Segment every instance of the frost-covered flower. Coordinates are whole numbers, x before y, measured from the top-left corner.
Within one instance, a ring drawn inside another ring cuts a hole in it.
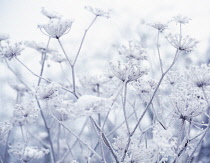
[[[26,40],[25,45],[36,50],[41,53],[45,52],[48,53],[52,53],[57,51],[48,47],[46,50],[46,45],[43,43],[38,43],[34,41],[27,41]]]
[[[180,85],[181,82],[182,84],[184,80],[185,81],[183,74],[179,71],[172,71],[172,70],[168,72],[164,80],[166,84],[170,85],[171,86]]]
[[[8,34],[4,34],[0,33],[0,42],[4,40],[5,40],[9,39],[9,35]]]
[[[125,56],[126,58],[138,60],[143,60],[147,59],[147,49],[143,48],[139,42],[135,41],[129,41],[129,42],[128,46],[122,46],[119,50],[119,54]]]
[[[113,72],[113,73],[116,77],[124,82],[124,81],[128,82],[136,80],[144,75],[148,73],[148,69],[146,68],[141,67],[138,65],[134,63],[131,62],[133,61],[130,61],[126,63],[122,63],[119,61],[118,60],[118,64],[115,64],[111,63],[111,68]]]
[[[157,84],[156,83],[153,79],[147,79],[141,78],[137,80],[132,83],[133,87],[137,90],[134,92],[139,95],[143,102],[148,102],[150,100],[153,93],[155,89]]]
[[[162,156],[166,157],[170,156],[174,156],[175,154],[176,145],[177,141],[176,137],[173,136],[174,130],[170,127],[166,128],[168,129],[163,129],[161,125],[160,127],[159,123],[158,125],[155,125],[153,129],[153,140],[155,144],[159,147],[159,152]]]
[[[170,101],[173,109],[173,113],[176,114],[179,118],[186,119],[193,118],[203,114],[207,108],[207,104],[203,97],[201,93],[196,90],[192,88],[177,88],[176,91],[174,91],[170,97]]]
[[[36,89],[35,95],[36,95],[40,98],[38,99],[44,100],[48,100],[53,98],[57,96],[58,96],[58,91],[61,90],[61,86],[57,84],[54,82],[51,83],[46,85],[44,85],[38,86]]]
[[[195,39],[188,37],[190,36],[183,37],[182,35],[178,34],[174,35],[170,34],[167,36],[166,37],[166,38],[171,45],[177,49],[181,51],[183,51],[187,53],[192,51],[196,46],[198,42],[198,41],[195,40]]]
[[[107,112],[111,109],[112,105],[112,100],[108,99],[109,98],[105,98],[89,95],[83,95],[74,103],[75,113],[79,116],[89,116],[93,114],[104,113],[102,112]]]
[[[28,124],[31,124],[35,122],[38,116],[38,111],[39,111],[34,105],[31,101],[30,103],[24,104],[16,104],[13,114],[12,122],[14,125],[18,125],[20,126]]]
[[[16,43],[12,43],[8,42],[4,45],[2,45],[2,48],[0,50],[0,56],[2,56],[4,58],[11,60],[12,58],[17,56],[20,55],[24,48],[23,49],[22,43],[18,42]]]
[[[49,149],[45,149],[43,148],[39,149],[38,147],[30,146],[29,146],[25,148],[24,149],[24,144],[20,143],[16,143],[14,146],[10,146],[10,149],[8,150],[9,154],[19,160],[21,160],[26,163],[31,161],[34,160],[43,158],[44,156],[45,155],[49,153]]]
[[[49,23],[47,24],[40,25],[38,26],[42,32],[50,37],[58,39],[62,36],[66,34],[70,31],[73,21],[72,20],[62,19],[51,19]]]
[[[110,11],[105,11],[101,9],[97,8],[94,8],[90,6],[85,6],[85,10],[86,9],[90,12],[97,16],[105,17],[106,18],[110,18]]]
[[[0,124],[0,143],[12,128],[12,124],[8,122],[2,123],[1,121]]]
[[[187,72],[190,77],[191,81],[195,86],[200,88],[205,87],[210,85],[210,65],[203,64],[200,66],[190,66],[188,71]]]
[[[168,28],[168,25],[166,24],[161,23],[157,22],[159,23],[153,23],[147,24],[150,26],[158,30],[158,31],[162,33],[164,30]]]
[[[185,16],[178,14],[180,15],[178,15],[174,17],[173,17],[171,21],[175,21],[176,23],[185,24],[189,23],[189,22],[191,19]]]
[[[45,16],[49,18],[50,19],[60,19],[61,17],[59,14],[53,11],[50,11],[46,10],[43,6],[42,8],[41,13]]]

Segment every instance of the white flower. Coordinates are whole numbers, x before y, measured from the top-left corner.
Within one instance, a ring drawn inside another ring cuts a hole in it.
[[[35,159],[40,159],[44,157],[44,155],[48,154],[50,150],[42,148],[40,149],[36,147],[30,146],[29,146],[25,148],[24,149],[24,144],[18,143],[16,145],[12,146],[11,145],[9,151],[8,149],[9,154],[17,159],[21,159],[22,160],[26,163],[31,161]]]
[[[185,24],[189,23],[189,22],[191,19],[187,17],[183,16],[179,14],[179,15],[176,16],[172,18],[172,21],[175,21],[176,23]]]
[[[53,98],[57,96],[58,96],[58,92],[61,88],[61,86],[53,82],[51,83],[46,85],[42,85],[38,87],[37,88],[35,94],[42,100],[48,100]]]
[[[32,104],[34,103],[29,103],[27,104],[16,104],[13,114],[13,117],[12,121],[14,125],[18,125],[20,126],[28,124],[31,124],[35,122],[38,116],[38,109]]]
[[[0,33],[0,42],[4,40],[5,40],[9,39],[9,35],[8,34],[4,34]]]
[[[140,67],[140,66],[134,63],[131,62],[133,61],[130,61],[126,63],[122,63],[119,61],[118,60],[118,64],[112,64],[111,62],[111,68],[112,70],[114,75],[118,78],[124,82],[124,81],[128,82],[136,80],[144,75],[148,73],[148,69]]]
[[[160,32],[162,33],[164,30],[168,28],[168,25],[167,24],[163,24],[158,22],[159,23],[153,23],[147,24],[150,26],[156,29]]]
[[[83,95],[75,102],[74,106],[76,113],[77,111],[78,116],[89,116],[93,114],[104,113],[102,112],[107,112],[111,109],[112,105],[112,101],[109,99],[95,96],[89,95]]]
[[[72,20],[62,19],[51,19],[49,23],[47,24],[40,25],[38,26],[42,32],[50,37],[58,39],[62,36],[66,34],[70,31],[73,21]]]
[[[105,11],[98,8],[94,8],[90,6],[85,6],[85,10],[86,9],[90,12],[97,16],[105,17],[106,18],[110,18],[110,11]]]
[[[45,53],[51,53],[56,52],[56,50],[47,48],[46,50],[46,45],[43,43],[37,43],[34,41],[27,41],[26,40],[25,45],[36,50],[41,53],[47,52]]]
[[[53,11],[50,11],[46,10],[43,6],[42,8],[41,13],[45,16],[49,18],[50,19],[60,19],[61,17],[59,14]]]
[[[22,47],[22,43],[19,42],[15,43],[11,43],[7,42],[5,45],[4,44],[0,50],[0,56],[3,56],[1,57],[6,58],[10,60],[14,57],[18,56],[19,55],[20,55],[24,48]]]
[[[136,41],[129,41],[129,42],[128,46],[122,46],[119,50],[119,54],[125,56],[126,58],[138,60],[143,60],[147,59],[147,51],[146,49],[142,47],[140,43]]]
[[[166,38],[170,44],[176,48],[181,51],[183,51],[187,53],[192,51],[196,46],[198,42],[198,41],[195,40],[195,39],[188,37],[190,36],[183,37],[182,35],[178,34],[174,35],[170,34],[167,36],[166,37]]]
[[[4,124],[0,122],[0,143],[12,128],[12,124],[8,122],[5,122]]]

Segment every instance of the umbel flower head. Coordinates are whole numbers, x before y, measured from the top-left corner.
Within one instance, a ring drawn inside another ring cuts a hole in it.
[[[30,146],[28,146],[24,148],[25,145],[21,143],[18,143],[12,146],[10,146],[10,149],[8,151],[10,155],[14,157],[18,160],[22,159],[21,160],[26,163],[36,159],[40,159],[44,157],[44,155],[45,155],[49,153],[49,149],[45,149],[43,148],[39,149],[38,147]]]
[[[170,34],[167,36],[166,37],[166,38],[171,45],[173,46],[177,49],[181,51],[183,51],[187,53],[192,51],[196,46],[198,42],[198,41],[195,40],[195,39],[188,37],[190,36],[183,37],[182,35],[178,34],[174,35]]]
[[[115,64],[111,63],[111,68],[113,72],[113,73],[116,77],[124,82],[124,81],[128,82],[136,80],[144,75],[148,73],[148,69],[141,67],[140,66],[136,64],[131,61],[130,61],[126,63],[122,63],[119,61],[118,60],[118,64]]]
[[[184,24],[190,23],[189,22],[191,19],[187,17],[180,14],[178,15],[174,17],[173,17],[171,21],[173,21],[177,23]]]
[[[50,19],[60,19],[61,17],[59,14],[53,11],[50,11],[46,10],[43,6],[41,12],[44,16],[45,16]]]
[[[0,56],[3,58],[9,59],[10,60],[15,57],[19,55],[20,55],[24,48],[22,47],[22,43],[18,42],[17,43],[13,43],[7,42],[6,44],[1,47],[0,52]]]
[[[162,33],[164,30],[168,28],[168,25],[166,24],[161,23],[157,22],[159,23],[153,23],[147,24],[150,26],[158,30],[158,31]]]
[[[64,19],[52,19],[48,22],[50,23],[39,25],[38,27],[44,34],[50,37],[58,39],[62,36],[66,34],[70,31],[73,21],[72,20]]]
[[[85,10],[86,9],[90,12],[94,14],[96,16],[105,17],[106,18],[110,18],[110,11],[105,11],[101,9],[97,8],[94,8],[90,6],[85,6]]]
[[[134,41],[129,41],[128,46],[121,46],[121,48],[119,50],[119,54],[124,56],[129,59],[142,60],[148,59],[147,58],[147,50],[141,46],[142,45],[138,42],[133,40]]]

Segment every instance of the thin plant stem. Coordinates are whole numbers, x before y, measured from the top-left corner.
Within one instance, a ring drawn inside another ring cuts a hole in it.
[[[158,54],[160,66],[161,72],[163,75],[163,66],[161,57],[160,53],[160,49],[159,38],[160,32],[158,29],[157,40],[157,46],[156,44],[157,48]]]

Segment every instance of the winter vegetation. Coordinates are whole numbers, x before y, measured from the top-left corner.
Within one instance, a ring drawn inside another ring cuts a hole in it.
[[[98,58],[88,58],[83,50],[87,37],[92,37],[88,33],[97,23],[109,21],[112,17],[112,10],[104,10],[88,6],[84,8],[88,14],[92,14],[92,19],[86,27],[78,45],[75,54],[68,50],[72,45],[62,38],[69,36],[76,21],[65,17],[58,13],[45,8],[41,8],[41,14],[46,18],[46,22],[38,25],[37,29],[47,38],[47,42],[26,41],[14,42],[8,34],[0,34],[0,64],[12,74],[13,79],[7,79],[7,83],[15,95],[10,101],[12,113],[10,117],[3,117],[4,108],[0,107],[0,163],[101,163],[208,163],[210,159],[210,143],[209,139],[210,131],[210,65],[206,62],[195,64],[187,64],[189,57],[194,51],[199,43],[195,38],[186,34],[185,29],[193,20],[183,15],[177,14],[165,23],[148,21],[142,25],[154,34],[149,36],[144,33],[144,38],[128,40],[125,43],[111,47],[114,58],[103,58],[106,65],[103,72],[92,75],[85,72],[81,73],[80,69],[88,62]],[[38,63],[35,59],[24,56],[24,50],[36,54],[39,59]],[[156,41],[150,46],[146,47],[148,38]],[[85,63],[78,60],[82,56],[86,58]],[[92,65],[93,71],[98,69],[97,64]],[[1,95],[7,96],[10,92],[4,91]]]

